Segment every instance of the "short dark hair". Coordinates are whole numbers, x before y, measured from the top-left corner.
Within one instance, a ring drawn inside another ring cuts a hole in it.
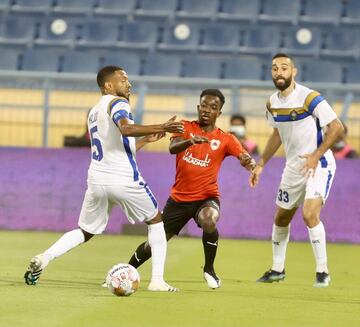
[[[97,78],[97,83],[100,88],[104,87],[105,82],[108,77],[115,73],[115,71],[123,71],[124,69],[118,66],[113,65],[109,65],[102,68],[98,71]]]
[[[235,114],[231,116],[230,120],[231,124],[234,120],[241,120],[244,125],[246,125],[246,119],[243,115],[239,114]]]
[[[277,58],[287,58],[291,60],[289,61],[291,61],[293,65],[295,65],[295,61],[293,57],[287,54],[283,53],[279,53],[275,54],[272,58],[272,60],[273,60]]]
[[[218,89],[204,89],[200,95],[200,100],[203,96],[208,95],[210,95],[215,96],[219,98],[222,104],[221,108],[224,105],[225,101],[225,97],[222,92]]]

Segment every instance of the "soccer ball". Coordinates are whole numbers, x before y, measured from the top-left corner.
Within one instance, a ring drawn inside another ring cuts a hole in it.
[[[117,296],[129,296],[135,292],[136,292],[139,287],[140,283],[140,277],[138,271],[130,264],[121,263],[112,267],[109,271],[106,278],[106,282],[107,286],[111,293]]]

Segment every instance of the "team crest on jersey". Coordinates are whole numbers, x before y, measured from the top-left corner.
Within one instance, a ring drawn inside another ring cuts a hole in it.
[[[294,110],[293,109],[290,113],[290,116],[291,120],[295,121],[297,117],[297,112]]]
[[[219,148],[220,144],[220,140],[212,139],[210,142],[211,149],[213,150],[217,150]]]

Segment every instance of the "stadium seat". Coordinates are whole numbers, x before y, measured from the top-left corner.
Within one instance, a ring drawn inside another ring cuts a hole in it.
[[[263,7],[261,8],[261,12],[259,16],[259,21],[276,22],[285,22],[295,24],[297,24],[298,19],[300,10],[300,0],[294,0],[290,1],[286,0],[265,0],[261,3],[263,3]]]
[[[206,24],[200,28],[199,33],[199,43],[198,50],[202,51],[211,52],[221,52],[236,53],[239,49],[239,33],[237,33],[237,25],[227,24],[226,25],[222,24]]]
[[[70,14],[83,15],[87,15],[91,13],[94,6],[95,5],[94,0],[56,0],[55,6],[52,9],[54,13]]]
[[[256,26],[242,25],[244,26],[239,26],[238,30],[233,33],[239,33],[239,39],[240,51],[241,53],[258,54],[273,54],[279,49],[280,43],[280,29],[276,26],[268,26],[265,28],[262,26]]]
[[[210,57],[201,56],[193,57],[195,56],[190,56],[185,58],[184,63],[183,77],[209,78],[221,78],[221,63],[219,59]]]
[[[359,34],[360,34],[358,29],[350,28],[337,27],[335,28],[326,28],[324,35],[324,40],[323,49],[321,49],[320,54],[325,56],[334,57],[347,58],[351,57],[356,59],[359,58],[360,40]]]
[[[342,8],[342,0],[330,0],[332,1],[324,0],[304,0],[304,11],[300,17],[300,22],[307,22],[317,24],[327,23],[334,24],[338,24],[340,20]]]
[[[358,62],[350,62],[352,63],[348,63],[345,67],[345,82],[348,83],[355,83],[359,84],[360,82],[360,63]]]
[[[95,6],[94,10],[93,11],[95,15],[99,15],[122,16],[126,16],[132,14],[136,4],[136,0],[121,0],[121,2],[117,0],[99,0]]]
[[[17,50],[13,50],[6,47],[7,48],[0,47],[0,59],[1,57],[0,64],[0,70],[17,70],[18,64],[18,59],[19,51]]]
[[[119,28],[119,41],[116,46],[132,49],[138,49],[149,50],[154,49],[158,36],[158,26],[153,22],[133,22],[122,24]]]
[[[213,19],[216,15],[219,8],[219,4],[218,0],[179,0],[179,6],[176,12],[176,16],[180,18],[201,19]]]
[[[302,81],[307,82],[317,82],[338,83],[342,83],[343,79],[343,75],[342,68],[340,64],[336,62],[325,61],[321,60],[312,60],[312,61],[300,63],[302,71]]]
[[[81,73],[96,73],[99,69],[100,64],[98,56],[92,53],[87,52],[75,51],[69,51],[65,53],[63,61],[63,65],[61,69],[62,72]]]
[[[140,75],[141,69],[141,58],[139,54],[135,52],[130,52],[124,50],[120,51],[108,51],[103,57],[101,61],[102,66],[109,65],[116,65],[122,67],[130,75]]]
[[[281,47],[280,51],[296,56],[311,56],[318,57],[322,41],[321,36],[321,30],[317,27],[305,27],[311,32],[311,38],[308,43],[300,43],[297,37],[297,34],[302,27],[288,27],[282,30],[281,35],[282,38],[281,43]]]
[[[11,11],[17,12],[30,13],[43,13],[45,14],[49,12],[51,5],[52,1],[50,0],[17,0],[13,3],[11,7]]]
[[[10,0],[0,0],[0,12],[5,11],[7,11],[10,7]]]
[[[119,25],[116,20],[108,20],[110,19],[103,20],[93,19],[85,23],[82,37],[77,43],[78,46],[95,47],[114,47],[118,39],[119,35]]]
[[[23,59],[22,70],[31,71],[40,71],[57,72],[59,67],[59,54],[54,51],[46,49],[29,49],[24,52]]]
[[[158,41],[157,47],[159,50],[176,51],[182,52],[185,51],[195,51],[197,48],[199,40],[199,25],[192,23],[185,23],[189,27],[190,33],[188,37],[184,39],[180,39],[175,36],[175,30],[177,26],[176,24],[170,25],[165,26],[163,32],[162,39]]]
[[[167,1],[159,0],[139,0],[138,5],[134,13],[136,17],[137,16],[143,17],[160,18],[164,18],[173,17],[175,13],[177,2],[177,0],[165,0]]]
[[[154,53],[156,54],[149,54],[145,59],[144,71],[144,75],[155,76],[163,76],[180,77],[181,71],[182,66],[180,57],[178,55],[172,54],[173,55]]]
[[[17,45],[30,45],[33,41],[35,30],[35,23],[32,19],[28,17],[18,16],[9,16],[5,16],[5,19],[0,21],[0,44]]]
[[[231,59],[225,62],[224,78],[227,79],[253,80],[260,80],[262,71],[262,64],[260,60],[255,57],[247,57],[241,56],[239,58]]]
[[[253,1],[245,0],[236,0],[238,1],[230,0],[223,0],[219,9],[219,12],[216,17],[220,20],[250,21],[254,22],[257,20],[259,9],[259,0],[251,0]]]
[[[48,46],[55,46],[59,47],[63,46],[70,47],[75,47],[75,41],[80,38],[84,21],[80,18],[69,17],[59,16],[48,16],[44,22],[41,26],[40,33],[39,37],[35,40],[35,44],[39,45]],[[67,27],[64,33],[60,34],[54,34],[51,28],[51,25],[55,19],[63,19],[66,23]]]
[[[344,14],[341,20],[342,23],[353,24],[360,24],[360,2],[357,0],[347,0],[345,1],[344,2]]]

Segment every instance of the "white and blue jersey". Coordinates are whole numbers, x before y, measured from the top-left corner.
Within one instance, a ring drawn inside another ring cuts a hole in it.
[[[133,120],[129,103],[126,99],[117,97],[110,95],[104,95],[96,105],[91,110],[88,117],[88,128],[91,139],[91,162],[88,173],[88,180],[91,184],[112,185],[120,183],[127,183],[141,180],[141,176],[136,163],[136,151],[135,138],[123,136],[120,131],[117,125],[118,121],[124,118],[128,119],[129,123],[133,123]]]
[[[122,136],[117,124],[120,119],[126,119],[133,124],[129,103],[126,99],[121,98],[110,95],[103,95],[100,100],[91,110],[88,117],[88,128],[91,138],[91,161],[88,173],[88,187],[84,199],[79,219],[79,227],[92,234],[100,234],[105,230],[112,207],[116,205],[120,206],[130,222],[152,220],[158,213],[158,204],[150,189],[141,176],[136,163],[136,146],[134,137]]]
[[[267,104],[267,120],[271,126],[278,129],[285,152],[286,158],[286,168],[295,174],[299,172],[305,161],[298,156],[300,155],[313,153],[321,144],[324,136],[324,127],[337,118],[335,113],[324,97],[317,92],[299,84],[295,84],[295,88],[291,94],[286,97],[282,97],[280,92],[275,92],[270,98]],[[335,161],[331,150],[328,150],[320,160],[322,169],[330,165],[335,165]]]
[[[270,98],[267,104],[266,118],[271,126],[278,129],[281,140],[284,147],[286,158],[286,163],[278,191],[276,201],[277,205],[285,209],[290,209],[300,206],[304,199],[311,199],[320,197],[325,201],[329,194],[336,168],[335,160],[331,150],[327,150],[320,160],[315,172],[314,177],[307,178],[301,174],[301,169],[305,163],[305,159],[298,157],[301,155],[313,153],[321,144],[324,136],[326,126],[338,117],[321,94],[299,84],[295,84],[295,88],[292,93],[285,97],[281,96],[280,92],[275,92]]]

